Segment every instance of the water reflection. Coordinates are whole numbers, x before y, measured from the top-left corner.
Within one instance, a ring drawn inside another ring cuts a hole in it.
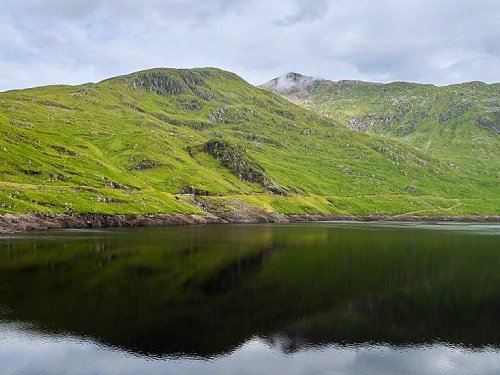
[[[500,317],[500,229],[499,225],[322,223],[298,225],[246,225],[87,231],[64,231],[0,238],[0,368],[10,368],[11,373],[92,373],[91,368],[76,363],[91,360],[97,373],[159,373],[167,367],[174,373],[234,373],[246,368],[251,373],[322,373],[326,372],[387,373],[415,372],[427,373],[485,373],[499,371]],[[430,361],[427,369],[421,361]]]
[[[441,375],[472,374],[492,375],[497,374],[500,368],[500,352],[493,348],[484,348],[480,350],[441,344],[400,347],[367,344],[347,346],[332,344],[326,346],[288,353],[281,352],[278,346],[271,345],[266,341],[256,337],[248,340],[232,352],[208,359],[168,356],[157,358],[144,357],[116,348],[103,346],[89,339],[63,336],[44,335],[27,329],[27,327],[1,325],[0,330],[0,366],[3,374],[56,374],[72,375],[85,374],[116,374],[124,375],[149,374],[217,374],[221,375],[244,374],[285,374],[290,375],[313,374],[437,374]]]

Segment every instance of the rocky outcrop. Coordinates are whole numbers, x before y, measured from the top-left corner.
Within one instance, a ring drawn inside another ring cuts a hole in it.
[[[199,196],[207,196],[211,195],[209,191],[201,189],[196,188],[192,186],[184,186],[179,189],[178,194],[185,194]]]
[[[129,81],[132,87],[143,89],[151,93],[159,95],[177,95],[186,93],[189,91],[189,87],[181,78],[166,72],[158,71],[156,72],[146,72],[138,73],[130,77]]]
[[[350,119],[348,123],[348,127],[353,130],[362,132],[374,129],[375,127],[375,131],[384,131],[388,129],[393,123],[393,119],[391,115],[381,115],[370,114],[363,116],[356,116]]]
[[[223,123],[226,115],[227,109],[228,108],[218,108],[212,112],[209,117],[209,121],[213,123]]]
[[[10,214],[0,215],[0,234],[5,234],[48,229],[77,228],[125,227],[146,226],[155,226],[178,225],[220,223],[225,221],[224,220],[211,214],[203,215],[171,214],[172,215],[122,215],[100,214],[51,214],[32,213],[28,214]]]
[[[191,100],[189,101],[188,101],[181,103],[181,107],[183,110],[192,111],[198,111],[202,109],[204,105],[197,100]]]
[[[318,215],[287,215],[270,212],[241,209],[226,213],[220,217],[210,213],[203,215],[172,214],[168,215],[118,215],[96,214],[42,214],[38,213],[22,214],[8,214],[0,215],[0,235],[50,229],[77,228],[131,227],[142,226],[164,226],[221,223],[282,223],[324,221],[400,221],[416,222],[423,221],[474,222],[500,222],[500,216],[413,216],[409,215],[391,216],[376,215],[370,216],[348,216]]]
[[[159,69],[144,71],[131,74],[122,78],[131,86],[144,90],[157,95],[166,96],[177,96],[183,94],[193,95],[205,101],[210,101],[220,99],[218,94],[205,85],[205,78],[211,76],[216,73],[210,69],[189,70],[183,69],[174,69],[162,68]],[[185,102],[183,97],[181,108],[185,110],[200,110],[203,104],[196,100]],[[219,70],[217,74],[233,80],[238,77]]]
[[[286,195],[285,191],[277,186],[274,181],[267,176],[264,169],[254,161],[247,156],[245,148],[236,144],[220,140],[212,140],[204,144],[204,151],[206,152],[216,159],[220,161],[221,165],[226,168],[239,179],[243,181],[247,181],[253,183],[257,183],[270,192],[275,194]]]
[[[487,115],[488,116],[479,117],[476,119],[476,123],[481,127],[488,129],[492,131],[496,134],[500,134],[500,112],[495,113]]]
[[[160,165],[159,163],[155,161],[145,157],[138,161],[133,157],[130,157],[128,160],[131,162],[137,161],[135,162],[137,163],[129,167],[129,171],[140,171],[144,170],[153,169],[159,167]]]

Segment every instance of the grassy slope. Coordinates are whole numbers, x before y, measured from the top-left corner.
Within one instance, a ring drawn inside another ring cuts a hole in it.
[[[285,97],[320,114],[336,120],[354,130],[376,134],[402,141],[415,147],[420,151],[444,162],[463,173],[465,183],[469,184],[471,180],[480,181],[479,186],[495,186],[498,190],[498,182],[500,166],[500,84],[485,84],[480,81],[442,87],[401,82],[386,84],[379,84],[355,81],[344,81],[334,82],[320,79],[299,90],[293,88],[283,93]]]
[[[150,213],[204,213],[193,202],[192,197],[177,194],[182,187],[190,186],[210,192],[211,196],[197,198],[214,212],[248,209],[289,213],[370,214],[498,214],[497,180],[498,162],[493,160],[486,174],[481,159],[462,168],[439,156],[394,140],[352,131],[340,124],[305,110],[265,90],[253,87],[234,74],[211,68],[189,70],[157,69],[115,78],[98,83],[78,86],[54,86],[0,93],[0,213],[51,212]],[[214,139],[244,147],[246,160],[259,169],[279,187],[287,192],[287,196],[271,194],[260,184],[241,180],[202,149],[205,142]],[[485,152],[499,151],[496,138]],[[416,185],[417,191],[405,191],[408,185]]]

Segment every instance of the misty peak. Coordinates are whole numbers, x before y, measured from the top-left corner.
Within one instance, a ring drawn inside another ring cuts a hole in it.
[[[294,91],[301,91],[305,89],[312,83],[319,79],[312,77],[293,72],[288,72],[262,85],[264,87],[271,89],[276,92],[282,94],[287,94]]]

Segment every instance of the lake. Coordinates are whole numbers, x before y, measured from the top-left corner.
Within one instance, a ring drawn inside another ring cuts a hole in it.
[[[0,237],[0,374],[350,374],[500,374],[500,224],[436,223],[367,223],[327,222],[299,224],[233,225],[87,230],[61,230]]]

